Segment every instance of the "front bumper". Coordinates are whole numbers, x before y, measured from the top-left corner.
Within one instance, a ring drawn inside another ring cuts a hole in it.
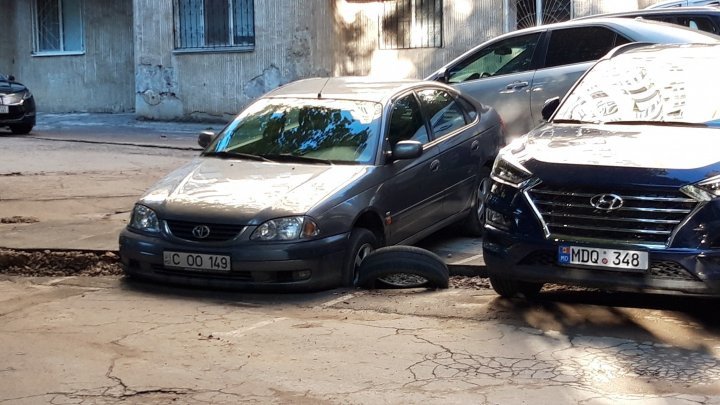
[[[122,231],[119,240],[121,261],[126,274],[158,282],[224,289],[263,290],[313,290],[336,287],[340,284],[344,256],[347,248],[349,235],[345,233],[317,240],[285,243],[258,243],[242,242],[228,246],[204,246],[200,244],[187,244],[171,242],[164,239],[131,232],[126,229]],[[193,253],[231,255],[231,270],[226,272],[195,271],[164,267],[163,254],[165,250]]]
[[[668,249],[648,249],[649,269],[642,273],[559,265],[557,259],[559,241],[515,238],[509,233],[487,225],[483,243],[483,253],[488,272],[491,276],[529,282],[565,284],[625,291],[651,292],[656,291],[706,295],[720,295],[720,250]],[[585,244],[592,247],[602,246]],[[579,244],[571,242],[562,244]]]
[[[14,125],[26,125],[35,126],[36,122],[36,110],[34,100],[31,98],[20,104],[12,104],[7,106],[9,111],[6,114],[0,113],[0,127]]]

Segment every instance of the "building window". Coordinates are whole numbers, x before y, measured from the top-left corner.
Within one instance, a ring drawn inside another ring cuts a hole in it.
[[[402,49],[413,48],[442,47],[442,12],[443,4],[442,0],[385,0],[383,4],[383,12],[380,18],[379,26],[380,30],[379,35],[380,49]]]
[[[176,49],[183,50],[218,50],[237,49],[244,50],[253,49],[255,44],[254,21],[254,6],[252,0],[176,0]]]
[[[35,53],[43,54],[66,53],[76,53],[84,51],[81,9],[81,0],[35,0],[34,15],[35,39],[34,43]]]
[[[571,0],[515,0],[514,4],[515,26],[516,29],[521,29],[539,25],[560,22],[569,20],[573,18],[572,7]]]

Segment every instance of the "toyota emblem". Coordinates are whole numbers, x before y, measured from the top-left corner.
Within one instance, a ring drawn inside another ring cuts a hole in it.
[[[620,196],[613,194],[600,194],[593,196],[590,200],[590,204],[595,208],[599,210],[608,211],[612,211],[618,209],[622,207],[624,202]]]
[[[192,230],[192,234],[195,238],[199,239],[203,239],[207,238],[210,234],[210,229],[208,226],[204,225],[197,225],[199,226],[195,226]]]

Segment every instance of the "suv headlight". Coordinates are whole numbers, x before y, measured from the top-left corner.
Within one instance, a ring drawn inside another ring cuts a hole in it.
[[[493,165],[491,176],[495,181],[517,188],[520,188],[526,184],[532,177],[532,173],[519,163],[510,161],[506,156],[500,155],[496,159]]]
[[[32,97],[32,93],[28,90],[25,90],[22,94],[22,99],[25,100],[26,100]]]
[[[136,204],[134,207],[129,225],[130,228],[146,232],[158,233],[160,231],[158,218],[156,214],[152,209],[140,204]]]
[[[294,217],[289,217],[273,219],[265,222],[259,226],[255,230],[250,237],[251,240],[270,241],[281,241],[294,240],[304,238],[309,238],[318,235],[319,231],[317,224],[311,218],[303,216],[298,216]]]
[[[699,201],[710,201],[720,196],[720,176],[716,176],[691,185],[683,186],[680,190],[687,195]]]

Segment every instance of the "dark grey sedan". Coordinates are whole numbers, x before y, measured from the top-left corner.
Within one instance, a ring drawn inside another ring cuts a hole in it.
[[[177,281],[216,287],[290,287],[312,289],[355,284],[357,267],[364,257],[379,246],[412,243],[444,227],[461,221],[469,232],[482,233],[484,205],[491,163],[504,142],[502,123],[494,111],[440,83],[421,81],[372,82],[362,78],[317,78],[295,82],[279,88],[254,102],[218,134],[203,133],[198,140],[205,149],[200,156],[154,185],[135,205],[130,223],[120,236],[120,253],[126,273],[160,281]]]

